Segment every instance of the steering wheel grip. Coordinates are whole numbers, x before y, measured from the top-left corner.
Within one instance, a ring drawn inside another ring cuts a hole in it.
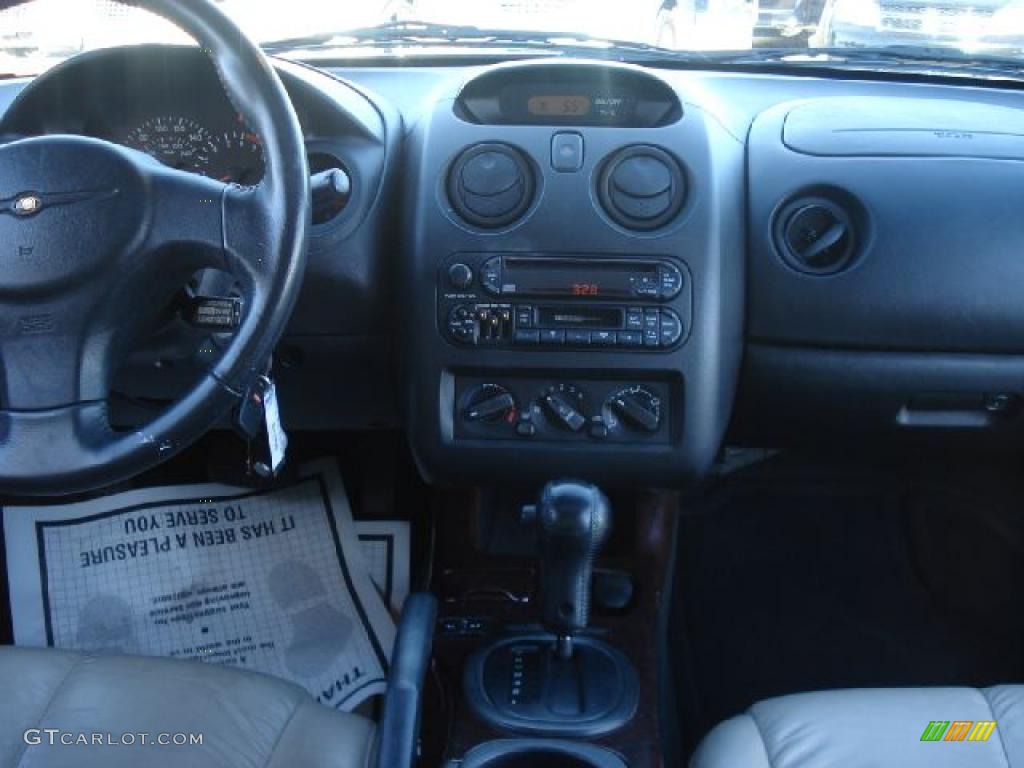
[[[92,490],[132,476],[166,460],[196,440],[225,414],[265,366],[290,317],[304,273],[311,209],[308,167],[301,128],[288,96],[268,60],[216,6],[206,0],[120,0],[161,15],[191,35],[209,55],[228,98],[263,143],[265,173],[259,186],[244,188],[169,169],[132,150],[85,137],[55,136],[31,138],[0,146],[0,191],[14,187],[16,197],[0,201],[0,246],[13,246],[29,238],[43,245],[31,264],[13,262],[20,248],[0,247],[0,494],[57,495]],[[113,355],[127,336],[125,328],[151,313],[167,284],[204,266],[230,270],[239,281],[246,301],[242,323],[215,366],[183,397],[146,426],[131,432],[113,432],[106,416]],[[79,189],[79,199],[60,198],[68,184]],[[81,258],[66,258],[78,246]]]

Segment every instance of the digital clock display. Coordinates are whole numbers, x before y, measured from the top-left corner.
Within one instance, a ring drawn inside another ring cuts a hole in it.
[[[580,95],[542,95],[530,97],[527,102],[527,109],[530,114],[535,116],[558,117],[578,117],[590,115],[593,103],[589,97]]]

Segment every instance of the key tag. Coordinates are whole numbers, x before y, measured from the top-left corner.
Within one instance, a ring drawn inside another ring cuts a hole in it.
[[[247,441],[247,471],[264,478],[276,476],[283,466],[286,456],[288,439],[282,425],[275,384],[269,376],[263,375],[255,379],[235,412],[235,426]]]
[[[276,384],[268,377],[264,377],[268,383],[263,397],[264,403],[264,420],[265,432],[269,454],[271,475],[276,476],[284,464],[288,443],[288,438],[282,425],[276,391]]]

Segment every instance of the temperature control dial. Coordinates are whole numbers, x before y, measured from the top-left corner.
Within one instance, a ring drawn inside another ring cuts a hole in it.
[[[568,384],[558,384],[550,387],[541,394],[538,403],[548,421],[558,427],[567,431],[574,432],[580,431],[586,424],[583,401],[583,394],[576,386]]]
[[[609,397],[605,402],[602,413],[605,422],[611,431],[626,429],[639,432],[655,433],[661,425],[661,399],[644,387],[634,386],[619,391]]]
[[[510,423],[514,422],[517,416],[516,402],[513,396],[507,389],[500,385],[491,383],[485,383],[477,386],[467,392],[463,398],[460,409],[461,417],[469,422],[490,423],[502,421]]]

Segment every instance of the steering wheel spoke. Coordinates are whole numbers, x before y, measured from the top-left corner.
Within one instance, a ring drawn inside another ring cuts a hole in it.
[[[272,229],[275,223],[267,218],[272,206],[264,186],[246,187],[225,183],[193,173],[160,166],[148,170],[149,177],[151,218],[143,248],[150,258],[144,267],[155,268],[166,276],[168,271],[209,267],[222,269],[234,275],[245,288],[252,287],[271,274],[276,262]]]
[[[88,402],[37,411],[20,411],[0,410],[0,442],[17,448],[16,452],[8,449],[3,457],[4,491],[10,493],[33,492],[39,476],[58,478],[68,485],[56,486],[51,491],[55,494],[71,492],[81,485],[80,476],[88,476],[90,466],[98,462],[104,451],[117,440],[111,429],[107,417],[106,402]],[[76,468],[69,476],[68,467]]]
[[[100,401],[106,398],[120,332],[120,324],[115,322],[113,308],[97,307],[103,301],[102,293],[94,288],[62,293],[45,302],[38,302],[28,306],[13,302],[0,303],[0,408],[7,410],[34,411],[63,407],[80,402]]]
[[[80,290],[28,307],[11,302],[0,303],[0,473],[4,478],[3,490],[16,492],[32,488],[33,480],[40,477],[57,477],[69,466],[90,466],[94,456],[115,438],[106,419],[109,382],[114,365],[117,330],[91,307],[97,298],[95,292]]]
[[[165,271],[187,262],[194,267],[223,265],[222,256],[224,249],[224,206],[231,187],[219,181],[190,172],[170,168],[148,158],[139,158],[147,181],[148,217],[145,240],[141,243],[141,250],[148,256],[153,256],[157,263],[146,265]]]

